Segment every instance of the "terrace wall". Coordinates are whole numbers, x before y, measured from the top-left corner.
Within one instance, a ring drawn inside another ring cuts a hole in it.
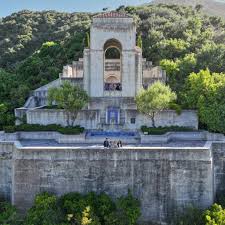
[[[19,142],[1,142],[0,144],[0,197],[10,200],[19,208],[21,212],[25,212],[33,203],[34,198],[36,194],[45,191],[51,192],[60,195],[69,192],[78,192],[85,193],[91,191],[100,192],[104,191],[114,197],[116,197],[127,194],[128,188],[141,202],[142,216],[141,221],[155,221],[163,223],[178,210],[181,210],[191,204],[201,208],[206,208],[212,204],[217,193],[225,193],[225,141],[208,142],[204,147],[186,148],[177,148],[173,147],[163,148],[149,147],[141,148],[137,147],[131,148],[106,150],[98,148],[89,149],[88,147],[79,148],[65,147],[22,147]]]
[[[60,195],[70,192],[77,192],[86,193],[92,191],[99,192],[105,192],[114,197],[116,197],[127,194],[128,188],[141,202],[142,216],[141,221],[166,221],[175,211],[191,204],[204,209],[213,203],[214,196],[213,189],[213,177],[211,152],[208,148],[182,149],[169,148],[159,149],[133,149],[129,148],[121,150],[88,149],[56,148],[26,148],[16,149],[16,156],[14,161],[13,184],[13,203],[22,211],[26,210],[32,205],[35,195],[40,192],[47,191]]]

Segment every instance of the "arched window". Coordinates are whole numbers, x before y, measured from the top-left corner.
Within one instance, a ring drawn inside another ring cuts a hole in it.
[[[105,59],[120,59],[120,53],[119,49],[118,49],[114,47],[109,47],[111,48],[107,48],[105,52]]]
[[[121,43],[114,39],[109,39],[104,45],[104,87],[105,91],[120,91],[122,90],[121,77],[121,56],[122,48]]]

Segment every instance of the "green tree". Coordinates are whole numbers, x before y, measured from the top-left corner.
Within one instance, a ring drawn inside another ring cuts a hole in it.
[[[100,215],[100,218],[104,218],[103,222],[104,224],[107,217],[110,213],[111,212],[116,210],[116,208],[115,204],[111,198],[106,194],[105,193],[101,193],[98,198],[98,203],[99,207],[97,208],[98,210],[97,214]]]
[[[164,59],[173,59],[178,58],[185,55],[188,51],[189,50],[187,50],[190,44],[184,40],[175,38],[174,39],[170,38],[171,39],[165,39],[159,42],[158,44],[159,52],[160,56]]]
[[[184,93],[184,100],[187,107],[194,109],[198,109],[200,120],[203,124],[206,124],[209,130],[214,131],[225,133],[225,74],[212,73],[208,70],[202,70],[198,73],[191,73],[186,82],[186,87]]]
[[[63,51],[62,57],[65,53],[65,57],[67,58],[68,62],[74,61],[75,60],[79,60],[79,58],[83,57],[83,52],[84,48],[88,46],[88,44],[91,45],[88,42],[88,37],[86,36],[90,33],[88,32],[79,32],[77,33],[76,33],[65,42],[62,46],[64,49],[64,53]]]
[[[18,91],[20,88],[17,83],[16,80],[16,76],[14,73],[10,73],[2,69],[0,69],[0,130],[1,130],[3,126],[9,125],[14,123],[14,108],[16,107],[20,97]],[[12,96],[12,93],[15,88],[17,88],[17,91],[16,95]]]
[[[127,196],[123,196],[117,199],[116,202],[116,210],[112,210],[110,213],[108,213],[103,224],[108,225],[136,225],[139,218],[141,214],[140,207],[140,202],[135,198],[134,198],[129,190]]]
[[[212,72],[218,72],[216,73],[224,72],[225,70],[224,57],[225,59],[225,45],[223,44],[217,44],[213,42],[209,42],[202,46],[202,47],[199,51],[197,55],[196,54],[197,60],[197,68],[198,70],[203,69],[207,69],[207,68]]]
[[[138,219],[141,215],[140,207],[140,203],[137,199],[133,197],[130,190],[128,191],[128,195],[124,197],[120,197],[117,201],[116,203],[117,205],[117,209],[119,213],[121,216],[121,220],[125,222],[124,224],[130,225],[134,225],[136,224]],[[121,214],[122,212],[122,216]]]
[[[225,209],[223,209],[220,205],[216,204],[215,204],[211,206],[211,208],[204,213],[205,221],[205,225],[225,225]]]
[[[207,125],[207,127],[210,131],[224,133],[225,135],[225,84],[223,88],[218,88],[215,92],[211,92],[211,96],[208,92],[207,96],[203,96],[198,99],[198,108],[200,120],[202,123]]]
[[[78,86],[73,85],[69,82],[63,82],[63,83],[60,87],[52,88],[48,91],[48,100],[51,106],[54,103],[56,103],[58,107],[65,110],[67,118],[67,125],[70,126],[74,126],[74,123],[78,113],[86,104],[88,102],[89,98],[86,92]]]
[[[29,209],[25,219],[23,225],[44,225],[42,224],[49,225],[57,225],[61,224],[63,220],[63,216],[59,209],[57,205],[57,198],[55,195],[51,195],[47,193],[41,193],[43,194],[39,194],[35,197],[35,201],[33,206]]]
[[[167,86],[160,82],[157,82],[150,86],[149,86],[147,90],[142,89],[135,98],[138,110],[142,113],[150,117],[152,122],[152,126],[155,127],[155,115],[159,112],[168,108],[169,108],[170,103],[176,100],[176,94]]]
[[[3,126],[4,124],[5,126],[6,120],[5,116],[7,111],[7,107],[3,104],[0,104],[0,130]]]
[[[186,79],[189,75],[191,72],[195,72],[196,64],[197,63],[196,56],[194,53],[190,53],[192,54],[187,54],[182,58],[171,60],[166,59],[161,61],[160,64],[163,69],[167,72],[169,86],[178,93],[183,90],[183,87]]]
[[[65,60],[66,58],[63,47],[59,44],[54,42],[47,42],[42,44],[41,48],[31,56],[25,60],[20,64],[18,66],[16,70],[17,75],[16,79],[18,83],[20,83],[28,88],[28,90],[32,90],[37,88],[57,78],[62,69],[62,65],[67,62]],[[24,97],[24,100],[27,96],[27,92]]]
[[[90,215],[93,220],[93,222],[98,220],[101,224],[105,224],[111,212],[115,212],[116,208],[115,204],[111,198],[106,194],[102,193],[98,195],[93,192],[91,192],[85,195],[82,195],[78,193],[70,193],[65,195],[61,197],[59,201],[62,209],[64,210],[67,215],[70,215],[70,220],[75,222],[76,221],[77,223],[82,220],[82,216],[87,206],[89,206],[91,210],[90,211]]]

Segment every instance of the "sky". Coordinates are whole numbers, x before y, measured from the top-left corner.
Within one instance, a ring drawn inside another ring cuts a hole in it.
[[[97,12],[102,10],[102,8],[109,7],[110,11],[116,8],[121,5],[135,5],[142,4],[152,1],[150,0],[0,0],[0,17],[4,17],[9,15],[12,13],[25,9],[37,11],[44,10],[53,10],[67,12],[79,12],[77,11],[86,12]]]

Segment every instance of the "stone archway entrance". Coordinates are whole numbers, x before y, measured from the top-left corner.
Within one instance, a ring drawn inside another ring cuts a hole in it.
[[[121,67],[121,57],[122,47],[120,43],[117,40],[111,39],[107,41],[104,46],[104,90],[107,91],[120,91],[122,90]]]

